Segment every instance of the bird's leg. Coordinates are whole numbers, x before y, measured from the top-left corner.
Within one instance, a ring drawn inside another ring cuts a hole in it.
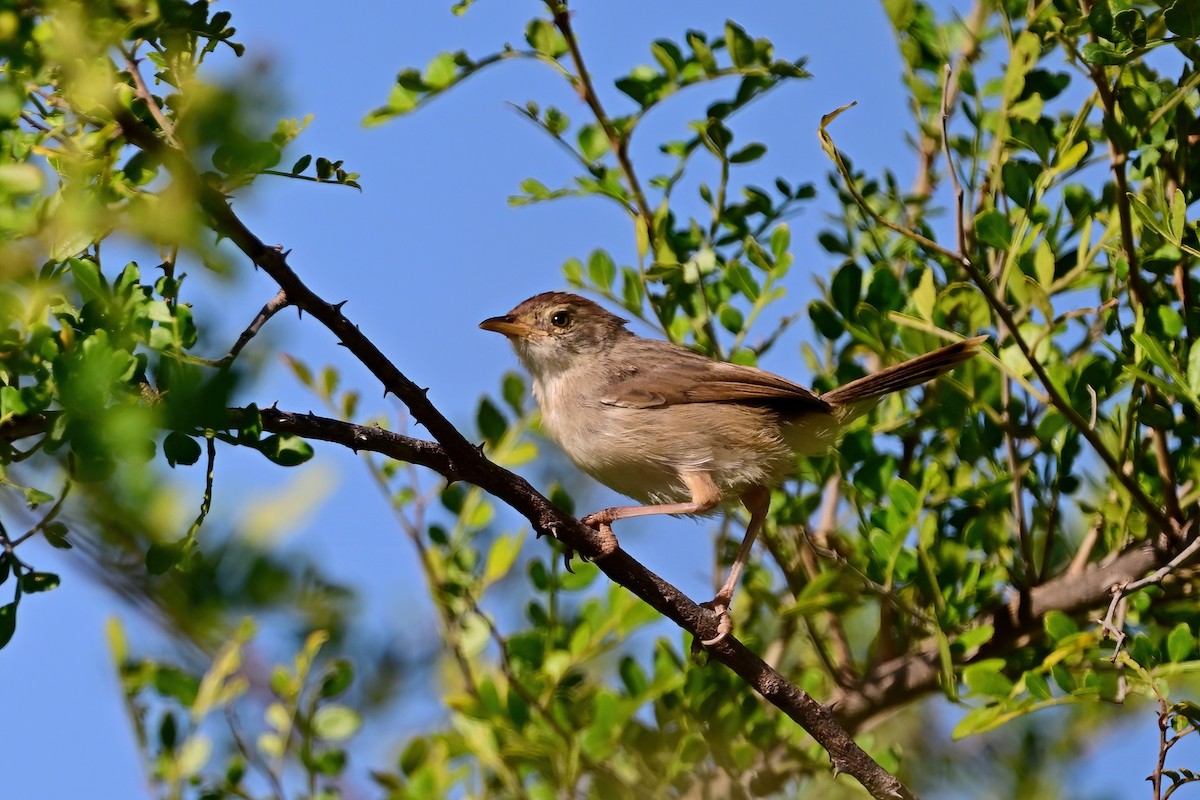
[[[711,639],[701,640],[700,644],[707,646],[715,645],[727,636],[733,629],[729,609],[740,575],[743,565],[764,522],[769,509],[770,499],[770,490],[763,486],[756,486],[747,490],[741,497],[742,503],[751,514],[747,529],[735,560],[723,585],[714,598],[701,606],[713,610],[718,616],[718,634]]]
[[[633,517],[664,514],[669,515],[683,515],[702,514],[711,510],[720,502],[721,492],[706,472],[687,472],[681,476],[691,495],[691,502],[654,505],[626,506],[610,507],[588,515],[582,519],[583,523],[596,529],[607,542],[599,557],[607,556],[617,549],[617,540],[611,529],[611,523],[621,519]]]

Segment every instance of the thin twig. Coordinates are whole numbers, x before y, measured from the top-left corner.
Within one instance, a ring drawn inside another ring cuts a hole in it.
[[[655,252],[654,217],[628,154],[628,138],[620,134],[604,110],[587,69],[575,34],[571,24],[570,13],[564,0],[545,0],[553,16],[554,22],[565,40],[577,74],[577,90],[584,103],[588,105],[609,142],[610,147],[627,182],[644,225],[651,253]]]

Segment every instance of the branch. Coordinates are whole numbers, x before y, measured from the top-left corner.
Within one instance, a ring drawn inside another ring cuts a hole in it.
[[[1009,653],[1014,645],[1042,636],[1042,617],[1052,611],[1070,613],[1093,607],[1110,596],[1113,587],[1130,583],[1161,564],[1164,555],[1150,544],[1143,543],[1124,551],[1109,563],[1075,574],[1068,573],[1034,588],[1030,591],[1029,614],[1016,619],[1013,608],[1001,607],[978,615],[979,625],[993,625],[995,633],[991,640],[960,663],[964,664]],[[936,691],[940,684],[940,660],[937,640],[931,638],[910,653],[877,665],[858,687],[832,699],[839,721],[854,731],[887,709],[910,701],[917,695]]]
[[[264,245],[233,212],[225,196],[202,181],[189,160],[163,142],[130,112],[115,106],[112,111],[128,142],[160,158],[175,179],[195,192],[201,207],[210,218],[209,225],[221,236],[229,239],[256,265],[274,279],[292,304],[313,316],[339,338],[341,344],[408,408],[414,420],[425,427],[437,441],[416,448],[412,439],[387,432],[325,420],[314,424],[313,438],[336,441],[358,451],[379,440],[442,462],[447,474],[480,487],[524,515],[537,531],[551,533],[581,554],[595,557],[605,552],[598,532],[559,510],[525,480],[488,460],[480,449],[466,439],[427,398],[427,391],[409,380],[341,310],[341,304],[331,304],[314,293],[288,265],[284,251]],[[835,773],[848,772],[876,798],[912,798],[911,792],[856,744],[829,709],[783,677],[733,637],[729,635],[708,651],[712,658],[726,665],[811,735],[829,753]],[[619,548],[596,562],[600,570],[700,640],[716,637],[717,625],[713,616]],[[263,412],[263,425],[298,425],[298,417],[271,410]]]

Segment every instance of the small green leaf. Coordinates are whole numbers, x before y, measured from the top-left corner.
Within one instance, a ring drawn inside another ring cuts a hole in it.
[[[506,419],[491,401],[486,397],[481,400],[477,413],[477,423],[480,432],[489,443],[495,444],[503,437],[508,427]]]
[[[741,68],[753,65],[757,60],[754,44],[743,28],[732,21],[727,21],[725,25],[725,41],[733,62],[735,66]]]
[[[513,371],[504,375],[502,382],[502,396],[506,403],[519,415],[523,413],[522,409],[525,392],[525,383],[522,377]]]
[[[1039,242],[1034,258],[1035,273],[1038,281],[1042,288],[1049,292],[1055,276],[1055,261],[1049,243],[1044,239]]]
[[[290,434],[272,434],[256,444],[257,449],[272,462],[287,467],[299,465],[311,459],[313,455],[312,445],[300,437]]]
[[[1005,665],[1003,659],[991,658],[969,665],[963,669],[963,682],[976,694],[998,698],[1004,698],[1008,697],[1013,687],[1012,683],[1001,671]]]
[[[1123,64],[1128,58],[1131,51],[1127,50],[1119,51],[1104,44],[1092,42],[1083,45],[1081,54],[1085,62],[1092,64],[1106,66]]]
[[[1191,348],[1189,353],[1187,379],[1188,385],[1194,395],[1200,397],[1200,341],[1192,343]]]
[[[30,594],[50,591],[58,587],[60,583],[60,579],[58,575],[46,572],[34,572],[26,572],[21,578],[21,587],[23,591]]]
[[[818,301],[813,301],[808,306],[809,315],[817,331],[825,338],[832,341],[840,337],[845,330],[844,325],[832,307],[826,303]]]
[[[616,275],[617,269],[610,255],[605,250],[597,249],[591,253],[588,263],[588,275],[593,284],[603,289],[610,290]]]
[[[84,302],[105,298],[108,294],[106,285],[98,265],[93,260],[82,258],[70,258],[68,262],[68,266],[74,278],[76,286]]]
[[[726,305],[719,310],[718,318],[722,326],[727,330],[735,334],[741,333],[744,327],[744,318],[742,312],[734,306]]]
[[[507,575],[515,562],[521,550],[522,540],[520,536],[512,535],[501,535],[493,543],[489,550],[484,570],[483,578],[484,584],[491,584]]]
[[[830,290],[831,297],[834,306],[843,318],[850,320],[854,318],[856,309],[861,297],[863,273],[861,268],[851,260],[838,269],[833,278]]]
[[[291,175],[298,175],[304,172],[312,162],[313,156],[310,154],[306,154],[297,160],[294,164],[291,170]]]
[[[352,737],[358,730],[361,725],[361,719],[357,712],[346,706],[338,704],[332,704],[319,707],[314,716],[312,722],[314,732],[318,737],[330,741],[341,741]]]
[[[1049,611],[1043,619],[1043,628],[1052,641],[1058,642],[1067,637],[1078,633],[1078,625],[1067,615],[1059,611]]]
[[[457,70],[454,53],[445,52],[436,56],[427,66],[423,78],[427,86],[434,90],[442,90],[448,87],[455,79]]]
[[[760,143],[752,143],[730,155],[729,160],[730,163],[748,163],[756,160],[760,158],[765,154],[767,150],[766,146]]]
[[[1033,671],[1025,673],[1024,678],[1025,688],[1033,698],[1039,701],[1046,701],[1052,699],[1052,695],[1047,679],[1041,674]]]
[[[1005,250],[1009,249],[1013,233],[1008,219],[1000,212],[994,209],[988,209],[978,214],[975,220],[976,235],[980,241],[997,250]]]
[[[73,546],[67,538],[68,528],[63,522],[52,522],[43,526],[42,533],[48,544],[57,549],[72,549]]]
[[[594,123],[583,125],[578,131],[578,142],[581,152],[586,160],[595,161],[605,154],[610,148],[609,138],[599,124]]]
[[[770,238],[770,249],[774,257],[777,262],[782,259],[789,249],[791,241],[790,233],[790,229],[787,223],[780,223],[773,231]]]
[[[552,21],[538,18],[530,21],[526,29],[525,37],[528,44],[538,52],[553,59],[557,59],[568,52],[567,42]]]
[[[584,266],[580,260],[576,258],[571,258],[564,262],[562,269],[564,275],[569,285],[576,287],[581,287],[583,283]]]
[[[0,649],[2,649],[11,639],[15,632],[17,604],[14,602],[0,607]]]
[[[164,574],[171,569],[182,560],[186,547],[185,540],[167,544],[155,543],[148,549],[145,560],[146,568],[150,574],[159,575]]]
[[[179,465],[194,465],[200,458],[203,449],[197,440],[179,431],[173,431],[164,438],[162,449],[168,463],[172,467]]]
[[[352,662],[344,658],[332,660],[327,669],[320,688],[320,696],[327,699],[334,697],[346,691],[352,683],[354,678],[354,668]]]
[[[937,296],[933,272],[931,268],[926,267],[923,272],[916,288],[912,293],[912,299],[919,316],[926,320],[932,320]]]
[[[1179,663],[1187,660],[1192,655],[1196,648],[1197,641],[1186,622],[1179,622],[1171,631],[1167,639],[1167,651],[1170,662]]]

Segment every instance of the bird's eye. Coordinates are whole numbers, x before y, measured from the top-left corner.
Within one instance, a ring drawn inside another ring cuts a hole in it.
[[[551,324],[559,328],[566,328],[570,321],[570,315],[568,311],[560,310],[553,314],[550,319]]]

